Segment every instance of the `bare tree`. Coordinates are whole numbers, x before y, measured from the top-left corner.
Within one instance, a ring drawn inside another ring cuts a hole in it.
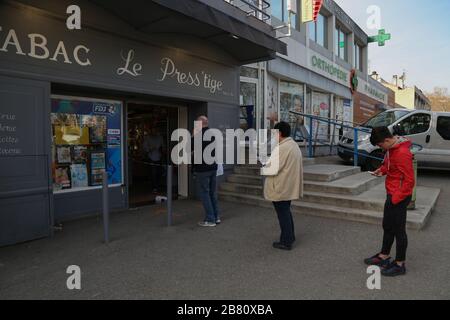
[[[450,112],[450,97],[448,88],[440,87],[435,87],[432,93],[428,93],[426,94],[429,99],[430,99],[433,111],[443,111]]]

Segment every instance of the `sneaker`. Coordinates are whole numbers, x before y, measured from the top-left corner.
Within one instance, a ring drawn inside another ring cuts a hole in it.
[[[198,225],[202,227],[216,227],[216,223],[205,221],[201,222]]]
[[[404,263],[402,266],[398,265],[395,261],[381,271],[381,273],[383,276],[390,277],[394,277],[407,274],[406,273],[406,268]]]
[[[273,242],[273,247],[276,249],[284,250],[286,251],[290,251],[292,250],[292,246],[285,245],[279,242],[275,242],[274,244]]]
[[[217,219],[216,222],[216,224],[221,224],[221,219]]]
[[[380,255],[378,254],[377,254],[373,256],[373,257],[365,259],[364,262],[367,265],[373,266],[371,265],[377,266],[381,268],[385,268],[389,266],[391,263],[391,258],[386,259],[384,260],[378,256]]]

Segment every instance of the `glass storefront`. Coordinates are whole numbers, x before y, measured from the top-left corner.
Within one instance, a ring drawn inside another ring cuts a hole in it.
[[[304,85],[296,83],[281,81],[280,84],[280,121],[286,122],[290,124],[292,129],[292,137],[295,141],[300,142],[307,140],[308,134],[305,127],[304,117],[294,115],[289,111],[293,111],[301,113],[305,113],[305,102]]]
[[[312,92],[312,114],[325,119],[330,118],[331,114],[330,101],[330,94],[326,94],[317,92]],[[324,122],[320,121],[321,122],[313,121],[313,140],[319,142],[328,143],[330,140],[330,125]]]
[[[81,98],[53,96],[52,101],[51,123],[52,129],[52,164],[53,184],[55,192],[84,190],[102,185],[103,173],[108,172],[108,185],[119,185],[123,184],[122,156],[122,103],[117,101],[109,101]]]

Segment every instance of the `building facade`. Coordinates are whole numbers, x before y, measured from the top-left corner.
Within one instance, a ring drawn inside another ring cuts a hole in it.
[[[176,128],[192,129],[194,119],[203,114],[209,117],[211,127],[223,130],[239,127],[239,73],[241,65],[273,59],[276,52],[286,53],[286,45],[277,40],[270,25],[225,1],[188,0],[180,1],[113,1],[109,0],[43,1],[24,0],[20,1],[1,1],[0,9],[0,246],[51,235],[55,223],[99,212],[102,204],[101,189],[103,172],[107,172],[110,192],[110,208],[122,209],[143,204],[156,197],[151,191],[163,190],[164,173],[170,163],[171,135]],[[187,198],[193,193],[192,180],[187,166],[174,167],[174,195]],[[69,29],[67,7],[76,4],[81,11],[81,29]]]
[[[300,15],[301,1],[297,3],[298,13],[289,17],[286,0],[271,0],[271,24],[276,28],[291,21],[293,27],[289,38],[284,36],[288,29],[279,29],[277,33],[288,46],[288,55],[277,54],[277,58],[266,63],[247,66],[241,74],[241,123],[245,126],[246,113],[249,105],[257,104],[255,117],[256,121],[252,125],[256,128],[271,128],[276,121],[289,121],[294,129],[293,136],[301,145],[309,134],[310,127],[306,120],[299,120],[289,112],[296,111],[307,114],[332,119],[350,126],[364,122],[382,110],[393,107],[392,100],[393,92],[370,77],[368,73],[368,36],[333,0],[325,0],[317,21],[301,24],[299,19]],[[333,125],[313,123],[313,140],[326,144],[336,140],[340,137]],[[243,89],[252,86],[252,90]]]
[[[408,109],[417,110],[431,110],[431,103],[427,96],[417,87],[415,86],[412,87],[400,86],[394,83],[390,83],[383,80],[380,82],[386,87],[395,92],[396,104],[401,107]]]

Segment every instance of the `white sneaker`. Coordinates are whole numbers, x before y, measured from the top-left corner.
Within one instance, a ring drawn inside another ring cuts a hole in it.
[[[217,219],[216,222],[217,226],[219,224],[221,224],[221,219]]]
[[[216,223],[209,222],[207,221],[202,221],[204,222],[199,222],[199,224],[198,225],[202,227],[216,227]]]

